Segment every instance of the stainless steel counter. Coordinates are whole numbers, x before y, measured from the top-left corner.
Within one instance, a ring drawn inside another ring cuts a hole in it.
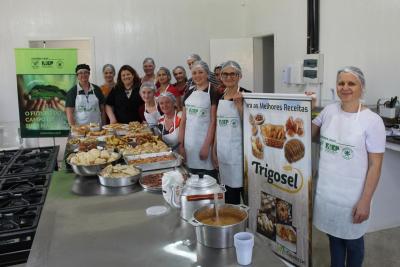
[[[170,208],[167,214],[153,217],[146,216],[145,208],[155,205],[167,205],[164,201],[162,195],[140,191],[131,194],[119,196],[78,196],[72,193],[71,189],[75,178],[73,174],[62,172],[54,173],[53,178],[34,241],[27,265],[38,267],[54,266],[58,267],[69,266],[97,266],[113,266],[117,267],[130,266],[238,266],[234,248],[224,249],[216,249],[208,248],[197,243],[193,227],[179,218],[179,214],[177,210]],[[267,242],[256,236],[252,266],[286,266],[271,252]]]

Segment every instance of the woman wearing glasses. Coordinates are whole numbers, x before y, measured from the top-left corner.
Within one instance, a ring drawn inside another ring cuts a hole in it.
[[[219,168],[221,183],[225,185],[227,191],[225,193],[225,202],[232,204],[240,204],[240,195],[243,194],[243,166],[242,149],[243,143],[242,136],[241,119],[243,110],[242,107],[242,92],[251,92],[239,86],[239,82],[242,76],[241,66],[236,61],[228,61],[222,64],[221,73],[221,78],[225,88],[224,92],[219,101],[217,111],[217,118],[216,135],[213,152],[213,162],[214,166]]]
[[[159,120],[159,124],[158,126],[161,132],[163,141],[167,143],[167,144],[175,149],[178,144],[179,129],[182,113],[181,111],[178,112],[176,108],[176,99],[174,95],[170,92],[162,92],[158,98],[158,103],[162,112],[164,113]]]

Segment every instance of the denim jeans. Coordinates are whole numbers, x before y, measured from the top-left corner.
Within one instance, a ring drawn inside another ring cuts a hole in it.
[[[349,240],[343,239],[328,235],[329,239],[330,246],[331,262],[331,267],[361,267],[363,262],[364,254],[364,241],[363,237],[357,238],[359,239]]]

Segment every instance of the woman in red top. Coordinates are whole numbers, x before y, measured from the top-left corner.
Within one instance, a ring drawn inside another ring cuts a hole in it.
[[[173,84],[175,88],[179,91],[181,96],[184,96],[187,90],[187,82],[188,80],[185,69],[181,66],[178,66],[174,68],[172,72],[176,81],[177,82]]]
[[[170,71],[165,67],[160,67],[160,68],[157,73],[157,80],[159,84],[158,89],[155,95],[157,97],[162,93],[166,92],[170,92],[174,95],[176,99],[176,103],[178,110],[181,110],[181,96],[179,91],[171,84],[170,83],[172,77]]]

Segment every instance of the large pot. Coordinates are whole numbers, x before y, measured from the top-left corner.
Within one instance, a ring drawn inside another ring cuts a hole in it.
[[[194,212],[193,217],[189,222],[191,224],[195,227],[196,237],[198,242],[208,247],[217,248],[224,248],[233,247],[234,243],[234,234],[245,231],[247,223],[249,206],[241,205],[223,204],[218,207],[218,211],[220,220],[214,220],[215,216],[214,203],[203,207]]]
[[[217,184],[217,180],[208,175],[201,176],[197,175],[192,175],[187,180],[184,186],[176,185],[171,186],[171,201],[168,202],[174,207],[181,208],[180,216],[185,220],[191,219],[195,211],[200,208],[216,202],[221,205],[225,203],[224,191],[226,191],[224,186]]]

